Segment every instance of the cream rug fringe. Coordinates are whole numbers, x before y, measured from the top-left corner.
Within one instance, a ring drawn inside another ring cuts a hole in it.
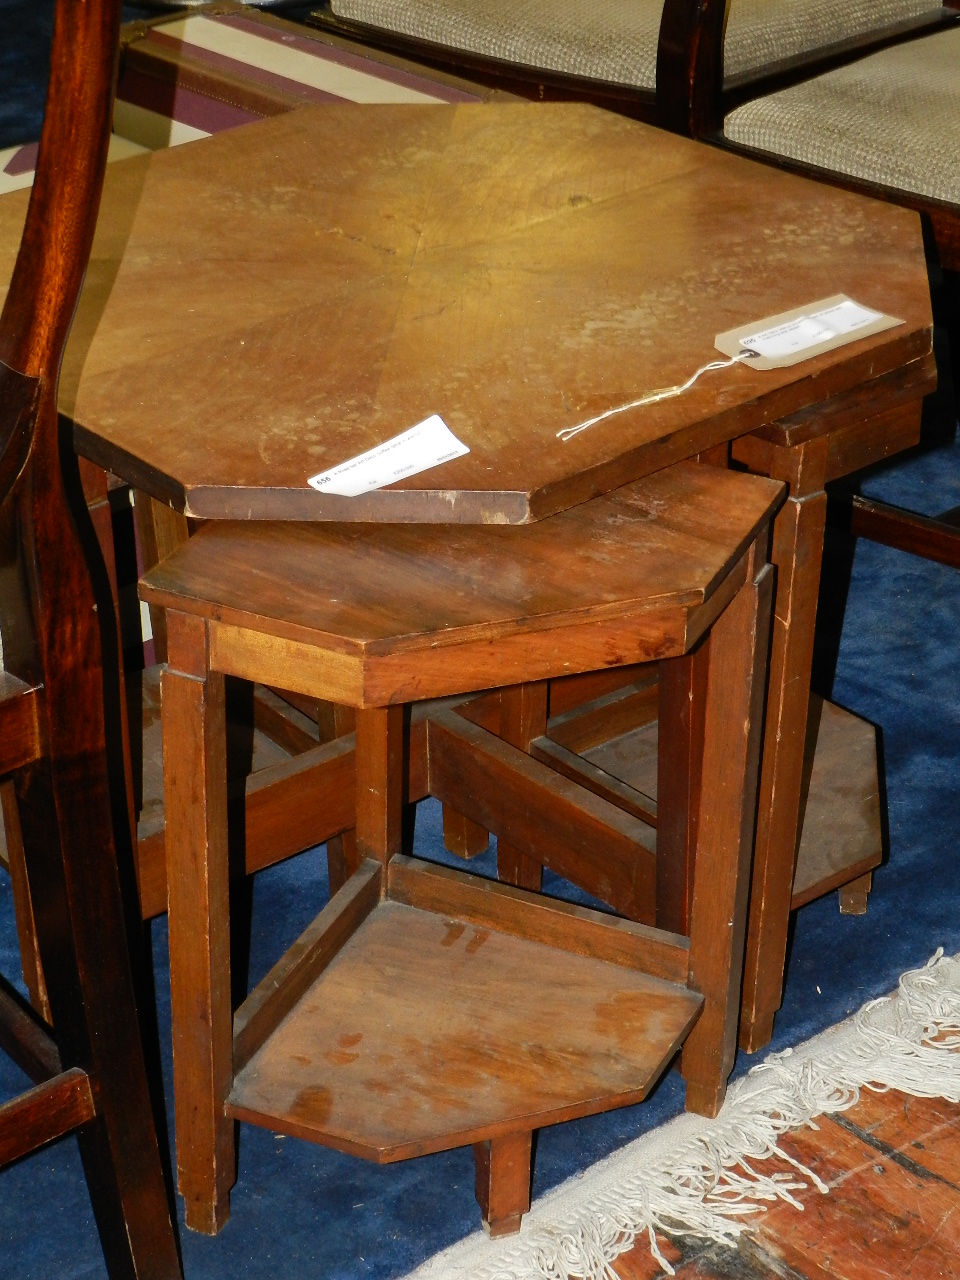
[[[944,957],[941,948],[925,967],[902,975],[897,993],[866,1004],[857,1014],[802,1045],[771,1056],[731,1086],[724,1107],[715,1121],[687,1114],[646,1135],[554,1190],[533,1206],[517,1236],[494,1242],[479,1232],[430,1259],[406,1280],[618,1280],[613,1261],[645,1234],[663,1271],[674,1273],[658,1247],[657,1232],[689,1234],[733,1245],[747,1216],[763,1211],[765,1204],[782,1199],[802,1208],[793,1194],[812,1182],[823,1194],[829,1190],[813,1173],[776,1148],[780,1133],[814,1124],[815,1117],[845,1111],[857,1101],[862,1088],[960,1101],[960,1053],[949,1052],[960,1047],[960,957]],[[782,1167],[778,1170],[756,1165],[771,1158]]]

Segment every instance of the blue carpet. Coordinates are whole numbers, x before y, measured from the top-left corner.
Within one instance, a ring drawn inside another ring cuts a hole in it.
[[[818,641],[818,679],[821,690],[881,727],[889,803],[889,860],[878,872],[866,917],[840,917],[834,894],[798,912],[791,942],[784,1005],[777,1021],[774,1048],[798,1042],[843,1018],[867,999],[890,990],[902,970],[923,963],[937,946],[960,951],[960,807],[953,775],[960,750],[959,643],[956,623],[959,580],[954,572],[871,544],[846,545],[837,537],[828,544]],[[479,1226],[470,1150],[455,1151],[384,1168],[245,1125],[241,1135],[240,1170],[229,1223],[214,1241],[181,1230],[186,1275],[195,1278],[392,1278]],[[77,1280],[105,1274],[75,1145],[68,1139],[0,1174],[0,1278]],[[871,474],[863,490],[929,513],[960,503],[960,453],[947,353],[938,334],[943,386],[928,406],[925,447]],[[39,133],[50,5],[29,0],[0,0],[4,39],[0,49],[0,147],[30,140]],[[537,1145],[534,1193],[540,1194],[683,1108],[679,1077],[670,1074],[647,1104],[542,1131]],[[255,982],[328,899],[325,855],[321,849],[259,875],[255,884],[250,979]],[[170,1096],[169,1000],[166,924],[158,921],[153,932],[166,1087]],[[0,967],[12,976],[18,969],[9,881],[0,876]],[[444,861],[438,804],[427,801],[417,815],[416,852]],[[0,1098],[24,1088],[26,1080],[5,1059],[0,1062]],[[493,851],[472,865],[491,873]],[[578,897],[555,879],[551,890]],[[740,1055],[738,1074],[751,1065]]]

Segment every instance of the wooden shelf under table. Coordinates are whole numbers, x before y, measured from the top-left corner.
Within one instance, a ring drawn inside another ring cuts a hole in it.
[[[383,1162],[482,1141],[639,1101],[664,1070],[700,1011],[703,998],[686,988],[687,940],[407,857],[390,862],[386,897],[380,898],[381,866],[368,859],[237,1013],[235,1021],[235,1078],[226,1111],[237,1118]],[[675,980],[650,975],[670,972]]]
[[[791,905],[792,910],[876,868],[882,860],[882,839],[875,726],[829,701],[811,696],[801,815],[801,832]],[[581,752],[583,759],[639,796],[637,804],[656,812],[657,724],[655,719]],[[576,776],[570,756],[565,756],[571,776]]]

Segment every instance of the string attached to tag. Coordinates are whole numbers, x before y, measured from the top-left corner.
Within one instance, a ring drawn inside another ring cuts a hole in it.
[[[607,419],[629,410],[658,402],[681,395],[693,386],[702,375],[708,372],[722,370],[759,357],[759,353],[752,350],[744,349],[727,360],[712,361],[702,366],[683,383],[650,391],[637,399],[605,411],[574,426],[563,429],[556,433],[556,437],[565,443],[581,432]]]

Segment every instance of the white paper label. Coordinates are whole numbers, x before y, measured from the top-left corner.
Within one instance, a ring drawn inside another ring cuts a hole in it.
[[[845,335],[852,333],[882,318],[882,314],[863,307],[849,299],[831,307],[787,322],[778,326],[741,337],[739,341],[742,348],[757,352],[761,356],[773,359],[781,358]]]
[[[424,421],[362,454],[308,479],[308,483],[320,492],[350,497],[358,496],[430,469],[452,459],[470,453],[469,448],[457,439],[438,415],[433,415]]]

